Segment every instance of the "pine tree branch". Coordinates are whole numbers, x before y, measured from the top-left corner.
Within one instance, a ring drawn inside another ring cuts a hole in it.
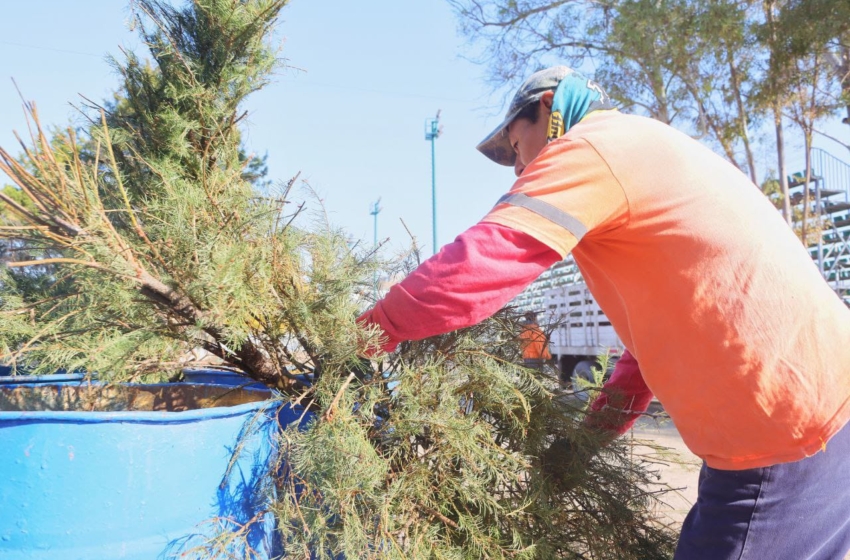
[[[327,421],[332,421],[334,417],[339,402],[343,394],[350,384],[356,377],[355,373],[351,372],[334,397],[332,401],[324,413],[323,418]]]
[[[440,520],[442,522],[455,530],[459,530],[460,526],[456,523],[436,510],[425,505],[420,503],[416,504],[429,515]]]
[[[11,268],[18,268],[34,266],[40,266],[50,264],[75,264],[103,271],[115,275],[122,276],[128,278],[133,278],[132,276],[122,275],[97,262],[68,258],[56,257],[58,258],[48,258],[24,261],[18,261],[8,262],[7,266]]]
[[[76,315],[83,312],[82,308],[81,309],[73,310],[52,322],[47,324],[41,329],[16,351],[11,354],[9,360],[16,363],[27,351],[31,347],[54,327],[61,324],[65,321]]]

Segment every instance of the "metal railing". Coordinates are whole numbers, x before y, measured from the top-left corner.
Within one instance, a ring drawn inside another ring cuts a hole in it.
[[[850,165],[822,149],[812,148],[811,155],[813,180],[815,189],[815,209],[819,215],[827,218],[826,225],[818,239],[816,252],[813,256],[821,273],[840,297],[850,304]]]

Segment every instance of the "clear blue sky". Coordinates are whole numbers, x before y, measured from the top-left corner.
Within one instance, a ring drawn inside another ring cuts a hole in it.
[[[502,96],[489,91],[482,81],[483,69],[463,58],[465,50],[447,3],[437,0],[372,0],[365,2],[294,0],[283,12],[276,36],[283,44],[281,54],[294,69],[282,69],[268,87],[252,96],[245,107],[250,111],[246,139],[250,151],[269,154],[270,178],[285,181],[299,172],[322,197],[332,222],[370,243],[373,237],[372,203],[381,197],[378,238],[390,237],[393,250],[407,246],[409,238],[400,220],[410,228],[427,254],[431,253],[431,144],[424,139],[424,122],[440,108],[443,133],[436,143],[438,242],[443,245],[481,218],[513,181],[512,170],[491,163],[473,148],[500,120]],[[121,55],[118,46],[141,51],[140,41],[127,27],[129,11],[123,0],[89,0],[80,3],[61,0],[33,0],[5,5],[0,27],[0,146],[15,148],[12,130],[27,131],[13,77],[26,99],[36,101],[43,123],[63,125],[78,114],[69,103],[80,104],[79,93],[99,102],[118,86],[117,76],[106,61],[105,54]]]
[[[390,239],[389,249],[400,250],[409,243],[401,219],[406,223],[428,255],[431,251],[431,178],[430,145],[424,138],[424,121],[442,109],[443,134],[437,141],[438,244],[445,244],[484,215],[513,182],[513,170],[491,163],[473,148],[500,120],[504,92],[492,93],[483,82],[484,69],[463,58],[471,53],[457,33],[454,16],[443,0],[371,0],[364,2],[295,0],[283,11],[276,37],[283,43],[282,55],[293,68],[281,70],[271,84],[248,100],[249,117],[246,139],[250,151],[269,154],[270,178],[283,182],[300,172],[323,199],[332,222],[346,229],[353,236],[371,243],[373,232],[372,203],[381,197],[378,237]],[[127,27],[128,9],[124,0],[31,0],[5,3],[0,21],[0,145],[17,152],[11,130],[27,131],[20,100],[10,78],[14,78],[26,99],[36,101],[44,124],[64,125],[77,116],[72,104],[80,104],[80,94],[100,102],[118,86],[116,74],[106,61],[106,54],[120,55],[119,46],[142,52],[140,42]],[[789,146],[789,169],[802,166],[801,148]],[[821,142],[829,151],[848,159],[833,143]]]

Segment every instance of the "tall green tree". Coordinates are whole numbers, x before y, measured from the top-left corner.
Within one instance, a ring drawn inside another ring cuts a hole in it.
[[[488,66],[491,80],[496,86],[517,81],[535,66],[556,62],[594,69],[595,77],[622,106],[678,127],[695,136],[712,140],[730,161],[757,180],[751,126],[759,120],[750,98],[756,80],[753,74],[758,57],[753,36],[752,3],[733,0],[712,0],[705,2],[686,0],[608,0],[593,3],[583,0],[514,2],[509,0],[448,0],[458,14],[462,30],[473,44],[484,45],[480,61]]]
[[[826,90],[829,85],[826,75],[828,71],[825,61],[825,53],[813,53],[805,58],[799,56],[796,60],[796,78],[794,86],[794,95],[791,100],[788,111],[791,120],[800,128],[804,141],[805,165],[803,177],[805,187],[803,193],[803,211],[800,229],[800,236],[804,245],[809,246],[815,238],[820,239],[823,218],[820,214],[821,208],[812,208],[815,201],[808,186],[813,180],[811,153],[813,139],[818,122],[835,113],[836,105],[828,101],[832,97]],[[813,209],[819,212],[812,221]]]
[[[824,62],[824,80],[826,84],[821,85],[821,94],[834,109],[841,108],[844,124],[850,125],[850,7],[849,3],[827,0],[801,1],[797,0],[788,3],[783,15],[782,27],[785,33],[790,37],[789,52],[793,57],[803,59],[817,56]],[[850,149],[850,142],[829,136]]]
[[[783,112],[789,101],[789,82],[792,78],[787,51],[789,37],[783,33],[781,11],[785,2],[774,0],[766,0],[762,3],[763,19],[756,29],[756,33],[765,53],[764,69],[755,95],[757,107],[770,113],[774,124],[777,171],[782,197],[782,214],[789,226],[792,224],[792,212],[786,165],[785,142],[785,132],[783,120]]]
[[[748,98],[753,86],[752,70],[755,57],[748,35],[746,5],[728,0],[697,2],[678,0],[661,2],[638,1],[620,2],[610,9],[611,16],[604,44],[617,48],[602,52],[597,77],[611,89],[611,95],[622,102],[626,108],[635,107],[645,114],[715,143],[728,160],[757,180],[756,168],[750,137],[752,106]],[[646,95],[650,103],[635,102]]]
[[[695,23],[692,10],[686,2],[654,2],[647,0],[612,4],[606,26],[600,30],[605,48],[598,52],[599,66],[596,77],[608,88],[608,93],[615,99],[621,100],[627,108],[636,108],[651,117],[669,124],[690,118],[687,87],[683,80],[683,72],[688,63],[688,46],[681,42],[668,40],[664,29],[681,29],[681,36],[693,36]]]
[[[277,187],[259,186],[240,147],[241,101],[265,83],[276,61],[269,34],[285,0],[196,0],[181,8],[156,0],[136,0],[133,15],[152,56],[150,65],[131,53],[117,66],[125,79],[117,100],[92,115],[92,124],[86,131],[45,134],[31,105],[35,134],[21,159],[0,148],[0,166],[17,188],[0,195],[17,222],[0,225],[0,239],[22,239],[41,249],[39,254],[9,261],[0,283],[0,359],[47,373],[57,368],[83,369],[106,381],[158,380],[180,370],[198,347],[273,388],[313,418],[304,427],[287,429],[281,440],[286,469],[271,469],[269,476],[280,476],[274,504],[287,557],[348,558],[573,558],[662,559],[671,556],[675,536],[652,514],[659,498],[647,465],[623,439],[601,450],[603,436],[585,422],[582,409],[556,386],[555,376],[519,367],[519,322],[507,311],[474,328],[402,346],[393,356],[376,355],[381,364],[364,363],[360,353],[379,347],[378,333],[360,328],[354,320],[370,303],[373,271],[382,264],[316,215],[317,202],[297,196],[294,180]],[[186,552],[214,558],[216,544]]]
[[[823,25],[823,17],[829,18],[839,15],[833,5],[818,3],[813,5],[791,2],[780,12],[777,24],[778,33],[783,37],[782,48],[775,56],[771,71],[783,77],[779,80],[782,85],[787,105],[785,112],[789,120],[799,128],[804,141],[805,167],[801,181],[805,186],[802,195],[802,212],[799,228],[801,240],[807,246],[814,242],[813,238],[820,239],[823,218],[820,214],[812,216],[814,199],[808,186],[813,179],[811,148],[818,124],[827,118],[836,114],[841,105],[841,81],[836,74],[833,63],[835,54],[830,48],[834,41],[839,40],[843,29],[848,28],[850,23],[831,24]]]
[[[33,203],[35,211],[18,207],[25,219],[39,228],[30,230],[31,241],[63,255],[49,259],[49,264],[64,264],[63,281],[85,286],[59,306],[48,293],[27,296],[50,328],[28,360],[39,368],[76,367],[124,375],[140,375],[160,368],[154,357],[168,348],[176,365],[188,348],[200,347],[272,386],[289,386],[298,378],[275,359],[276,331],[296,318],[268,317],[262,304],[280,290],[292,288],[285,267],[272,267],[269,259],[302,234],[281,219],[283,200],[262,199],[244,176],[246,163],[240,155],[238,106],[245,97],[263,85],[277,59],[263,39],[284,1],[271,0],[240,4],[218,0],[181,11],[158,1],[134,3],[136,21],[155,64],[142,64],[132,52],[119,68],[125,79],[119,102],[100,114],[82,143],[74,132],[51,140],[39,129],[25,166],[3,152],[3,168]],[[45,264],[43,260],[12,263],[13,268]],[[307,355],[317,355],[321,351],[305,339]],[[348,251],[342,239],[323,242],[340,245],[335,251]],[[252,240],[271,238],[275,243],[270,247]],[[83,301],[90,303],[84,310],[68,310]],[[8,283],[15,286],[16,275],[10,273]],[[24,358],[20,351],[9,357]]]
[[[755,86],[755,67],[759,53],[752,39],[752,23],[748,18],[748,3],[725,0],[711,0],[696,4],[694,41],[699,45],[683,73],[690,92],[691,98],[699,113],[698,128],[706,131],[708,136],[715,141],[730,162],[748,172],[752,181],[758,185],[758,176],[752,139],[753,129],[760,120],[750,96]]]
[[[584,0],[447,0],[457,13],[461,30],[480,54],[479,61],[487,66],[489,79],[496,86],[514,84],[538,66],[562,62],[589,71],[621,106],[665,122],[713,143],[724,156],[759,184],[758,167],[776,167],[788,206],[785,131],[788,108],[795,98],[792,91],[796,78],[795,67],[817,55],[823,66],[823,76],[837,86],[834,100],[820,94],[817,98],[819,114],[834,114],[835,100],[842,100],[845,111],[849,111],[850,73],[849,4],[832,0],[766,0],[759,2],[748,0],[604,0],[600,2]],[[756,160],[753,133],[764,123],[772,123],[776,163]],[[788,221],[792,214],[790,205],[781,210]]]

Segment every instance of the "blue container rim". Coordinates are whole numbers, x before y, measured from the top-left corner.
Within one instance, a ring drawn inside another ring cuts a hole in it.
[[[0,375],[0,385],[15,384],[13,385],[26,384],[41,384],[79,382],[86,382],[85,374],[81,373],[67,373],[63,374],[55,374],[34,376],[26,375]]]
[[[85,424],[112,423],[117,422],[147,424],[181,424],[219,418],[227,418],[242,415],[255,411],[259,412],[268,409],[278,409],[287,403],[277,398],[268,390],[243,388],[238,390],[268,395],[266,399],[234,406],[213,407],[183,411],[170,412],[166,411],[0,411],[0,421],[11,421],[31,423],[50,422]],[[51,385],[71,385],[80,378],[75,377],[69,382],[62,382],[57,379],[55,383],[27,383],[24,376],[19,376],[17,385],[24,387],[43,387]],[[155,384],[121,383],[119,385],[130,387],[172,387],[176,384]],[[206,384],[196,384],[208,388],[220,388],[226,391],[236,390],[232,385]],[[92,385],[105,385],[107,384],[93,381]],[[38,376],[43,377],[59,378],[63,376]],[[4,385],[13,384],[5,380]],[[36,379],[29,376],[30,381]],[[189,383],[180,385],[194,385]]]

